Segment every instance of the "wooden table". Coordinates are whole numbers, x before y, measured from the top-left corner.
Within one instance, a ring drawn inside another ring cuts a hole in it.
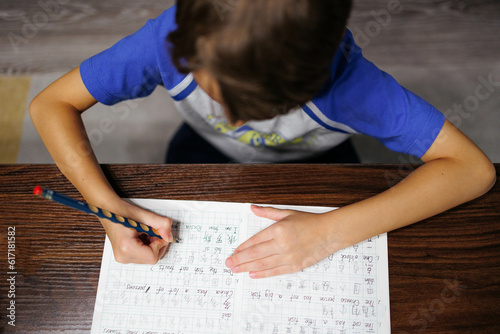
[[[22,333],[89,332],[91,325],[104,241],[104,232],[98,221],[85,214],[69,210],[32,195],[33,186],[37,184],[80,199],[80,195],[54,165],[13,165],[0,167],[1,283],[1,314],[0,331]],[[422,222],[389,233],[389,260],[392,333],[500,333],[500,186],[498,182],[489,193],[480,198]],[[416,168],[409,165],[143,165],[104,165],[104,170],[118,192],[123,197],[224,201],[333,206],[343,206],[374,195],[388,188]],[[9,265],[7,261],[9,227],[15,227],[15,298],[9,297]],[[10,300],[15,300],[15,328],[7,325]],[[498,178],[500,165],[496,165]]]

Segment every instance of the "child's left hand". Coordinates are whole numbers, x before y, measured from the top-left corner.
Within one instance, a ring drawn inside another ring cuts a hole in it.
[[[250,272],[250,278],[262,278],[296,272],[313,265],[342,248],[340,235],[332,232],[332,221],[328,222],[323,215],[290,210],[284,210],[268,207],[259,207],[252,204],[252,211],[258,216],[270,219],[277,222],[253,236],[237,248],[232,256],[227,259],[225,263],[234,273]]]

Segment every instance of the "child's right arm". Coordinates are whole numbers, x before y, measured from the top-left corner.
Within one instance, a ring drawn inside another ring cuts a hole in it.
[[[32,120],[46,147],[60,170],[80,192],[87,202],[120,215],[142,222],[157,229],[164,240],[152,237],[150,245],[146,245],[138,238],[139,233],[132,230],[105,220],[100,220],[111,241],[116,260],[123,263],[156,263],[166,251],[167,241],[172,241],[171,229],[171,220],[135,206],[121,199],[112,188],[105,177],[94,154],[80,114],[97,102],[87,90],[81,78],[78,67],[54,82],[32,100],[29,109]]]

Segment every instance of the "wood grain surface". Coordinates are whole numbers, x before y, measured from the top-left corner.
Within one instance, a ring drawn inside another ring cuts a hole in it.
[[[32,333],[87,333],[91,326],[104,240],[104,232],[98,221],[83,213],[70,211],[64,207],[32,195],[33,187],[37,184],[76,198],[83,199],[54,165],[2,165],[0,169],[0,257],[2,265],[0,287],[2,318],[0,325],[1,332]],[[419,223],[389,233],[389,265],[392,333],[500,333],[500,187],[497,183],[490,192],[482,197]],[[387,189],[416,168],[410,165],[139,165],[103,165],[104,170],[118,192],[122,197],[226,201],[283,204],[342,206],[367,198]],[[7,227],[15,227],[16,313],[16,328],[8,326],[6,317],[9,285],[7,281]],[[500,166],[496,165],[498,178]]]
[[[481,66],[490,67],[498,63],[500,20],[500,3],[496,0],[354,0],[354,8],[348,27],[358,36],[366,35],[362,44],[368,59],[383,67],[390,65],[436,67],[440,66],[465,68]],[[155,17],[173,4],[173,0],[156,1],[152,0],[135,1],[131,0],[43,0],[39,1],[23,0],[2,0],[0,4],[0,74],[28,74],[67,71],[77,66],[85,59],[107,48],[123,37],[139,29],[147,19]],[[382,14],[397,3],[397,8],[386,15]]]

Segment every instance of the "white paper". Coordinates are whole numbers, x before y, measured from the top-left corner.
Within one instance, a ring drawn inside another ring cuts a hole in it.
[[[250,279],[248,273],[234,274],[224,265],[225,259],[232,254],[235,248],[254,234],[273,223],[269,220],[257,217],[250,211],[250,204],[213,202],[134,199],[135,204],[174,219],[173,234],[182,242],[171,245],[166,255],[155,265],[119,264],[114,259],[111,245],[107,236],[105,244],[92,327],[92,333],[194,333],[308,333],[355,334],[390,333],[390,321],[387,240],[386,233],[335,253],[317,264],[298,273],[263,279]],[[330,211],[335,208],[296,206],[272,206],[318,213]]]

